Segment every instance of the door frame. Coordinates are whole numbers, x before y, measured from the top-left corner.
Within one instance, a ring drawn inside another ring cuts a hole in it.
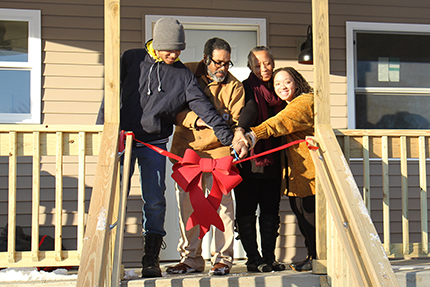
[[[257,31],[257,46],[267,46],[266,18],[241,18],[213,17],[191,16],[160,15],[147,15],[143,14],[144,18],[142,30],[145,32],[142,38],[142,48],[146,42],[152,38],[153,26],[158,19],[166,17],[173,17],[179,21],[183,25],[185,29],[206,30],[217,30],[248,31]]]

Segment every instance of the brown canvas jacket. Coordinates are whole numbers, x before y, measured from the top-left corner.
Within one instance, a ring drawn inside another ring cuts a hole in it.
[[[244,91],[242,83],[238,80],[229,72],[226,78],[222,83],[210,82],[206,74],[206,67],[202,61],[198,62],[184,63],[195,75],[204,93],[215,108],[218,114],[222,116],[232,130],[237,124],[240,112],[244,105]],[[182,157],[186,149],[190,148],[196,151],[201,157],[210,158],[219,158],[230,155],[230,147],[222,145],[215,135],[212,129],[206,128],[198,128],[194,127],[198,117],[192,110],[186,109],[179,113],[176,119],[176,124],[172,142],[171,152]]]

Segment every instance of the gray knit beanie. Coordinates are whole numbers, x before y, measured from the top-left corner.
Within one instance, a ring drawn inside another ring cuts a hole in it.
[[[153,36],[153,41],[152,45],[155,50],[184,50],[186,45],[185,42],[185,35],[183,25],[177,20],[173,18],[160,18],[156,23],[154,27]]]

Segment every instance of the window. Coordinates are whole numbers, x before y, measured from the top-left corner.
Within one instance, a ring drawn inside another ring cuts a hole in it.
[[[347,58],[348,90],[348,121],[349,128],[366,129],[430,129],[430,83],[430,49],[428,49],[430,42],[430,25],[347,22]]]
[[[30,10],[0,9],[0,98],[2,103],[0,106],[0,123],[40,123],[41,113],[41,34],[41,17],[40,11]]]

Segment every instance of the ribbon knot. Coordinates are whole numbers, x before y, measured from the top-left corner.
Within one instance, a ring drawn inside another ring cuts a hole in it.
[[[190,200],[194,211],[189,218],[186,225],[186,230],[189,230],[198,224],[200,227],[199,239],[202,239],[205,234],[209,231],[211,224],[224,232],[224,225],[217,212],[223,195],[229,192],[242,181],[237,168],[232,165],[233,157],[227,156],[219,159],[201,158],[194,150],[187,149],[182,160],[174,165],[172,177],[185,192],[189,192]],[[206,198],[202,185],[202,176],[203,172],[208,172],[212,173],[213,181],[210,192]]]
[[[200,161],[200,165],[202,172],[211,172],[215,169],[216,163],[217,162],[210,158],[201,158]]]

